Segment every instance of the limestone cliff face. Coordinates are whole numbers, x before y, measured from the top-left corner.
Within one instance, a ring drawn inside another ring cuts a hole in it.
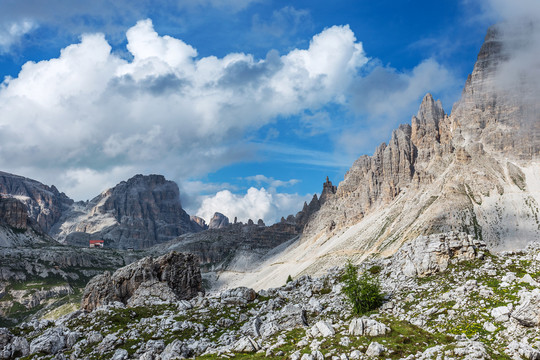
[[[30,217],[36,220],[43,231],[49,232],[53,225],[60,219],[62,212],[72,205],[73,201],[63,193],[60,193],[55,186],[48,186],[34,180],[3,172],[0,172],[0,195],[7,197],[12,197],[16,198],[26,205]]]
[[[12,198],[0,198],[0,224],[4,224],[9,226],[17,230],[26,230],[28,227],[28,214],[27,207],[20,201],[16,199]]]
[[[171,240],[184,233],[200,231],[204,229],[192,219],[182,208],[180,200],[178,186],[174,182],[166,180],[162,175],[137,175],[127,181],[122,182],[92,200],[82,208],[76,209],[62,218],[56,229],[58,237],[70,243],[81,245],[87,245],[90,238],[105,239],[107,247],[140,249]]]
[[[54,240],[45,234],[41,228],[34,219],[29,216],[28,207],[21,201],[15,198],[7,197],[0,197],[0,247],[27,246],[32,246],[38,244],[55,244]]]

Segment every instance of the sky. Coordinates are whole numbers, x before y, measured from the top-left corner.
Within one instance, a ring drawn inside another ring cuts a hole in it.
[[[189,214],[209,220],[216,211],[241,221],[262,219],[268,224],[301,210],[302,203],[321,191],[327,175],[337,185],[355,159],[391,138],[391,130],[401,123],[408,123],[428,91],[450,112],[476,59],[488,26],[500,21],[514,21],[529,17],[540,19],[538,0],[504,0],[378,1],[338,0],[334,1],[184,0],[152,2],[147,0],[90,1],[56,0],[0,0],[0,170],[26,176],[56,187],[76,200],[87,200],[135,174],[162,174],[180,186],[182,204]],[[528,60],[537,59],[535,51]]]

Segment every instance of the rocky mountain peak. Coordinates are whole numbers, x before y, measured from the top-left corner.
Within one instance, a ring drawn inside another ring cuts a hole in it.
[[[429,92],[424,98],[421,104],[417,115],[412,117],[411,124],[411,141],[418,147],[428,147],[435,142],[440,142],[440,136],[439,123],[445,120],[446,115],[444,111],[440,100],[435,101]]]
[[[90,238],[106,239],[108,247],[141,249],[174,239],[183,233],[200,231],[205,228],[191,218],[181,207],[179,188],[176,183],[165,179],[163,175],[144,175],[138,174],[126,181],[122,181],[114,187],[107,190],[83,206],[79,206],[66,213],[55,230],[58,237],[70,243],[85,246]]]
[[[191,221],[195,222],[197,224],[204,230],[208,229],[208,225],[207,225],[205,220],[202,218],[197,216],[191,215],[193,216],[190,216]]]
[[[328,198],[333,196],[335,194],[337,190],[337,186],[334,186],[327,176],[326,179],[325,183],[323,183],[323,188],[319,202],[322,204],[322,203],[326,202]]]
[[[117,270],[112,275],[108,272],[93,278],[87,285],[85,289],[81,306],[85,310],[90,311],[99,306],[117,301],[134,306],[143,306],[149,301],[174,301],[192,298],[200,293],[204,294],[198,259],[191,254],[186,254],[175,252],[171,252],[158,258],[147,257]]]

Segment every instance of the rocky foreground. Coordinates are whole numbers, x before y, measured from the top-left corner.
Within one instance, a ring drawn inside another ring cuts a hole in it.
[[[483,243],[465,234],[447,233],[416,238],[388,259],[373,258],[362,264],[361,269],[379,278],[387,299],[382,307],[364,317],[351,314],[351,306],[342,292],[341,269],[337,267],[319,279],[303,276],[280,287],[257,292],[248,288],[238,288],[207,296],[200,292],[188,301],[173,291],[149,292],[145,300],[140,297],[149,281],[168,283],[169,270],[162,260],[168,256],[175,261],[181,260],[181,254],[169,255],[153,260],[144,259],[135,264],[144,264],[143,271],[122,269],[107,277],[114,279],[116,273],[133,273],[134,277],[128,282],[139,301],[109,299],[90,312],[79,310],[55,321],[35,320],[10,329],[0,329],[0,359],[175,359],[190,358],[211,359],[224,358],[329,359],[364,359],[378,357],[389,359],[540,359],[538,332],[540,328],[540,244],[535,243],[523,251],[490,254]],[[192,276],[183,272],[184,283],[197,283],[197,275]],[[158,268],[162,271],[152,273],[147,270]],[[112,292],[127,287],[122,284]]]

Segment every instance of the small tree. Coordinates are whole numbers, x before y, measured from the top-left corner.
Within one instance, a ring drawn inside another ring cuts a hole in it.
[[[352,264],[350,260],[349,260],[345,268],[345,272],[342,278],[343,286],[342,290],[353,306],[353,313],[357,315],[361,315],[376,309],[383,304],[383,296],[380,285],[377,279],[372,277],[367,271],[363,272],[359,277],[358,274],[357,267]]]
[[[286,281],[286,283],[288,283],[294,280],[292,279],[291,275],[288,275],[288,277]]]

